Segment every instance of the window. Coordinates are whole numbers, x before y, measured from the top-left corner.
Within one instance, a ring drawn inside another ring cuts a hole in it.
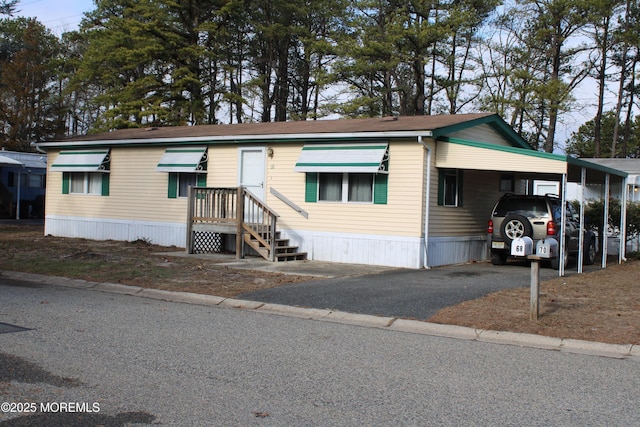
[[[10,187],[15,187],[17,183],[17,176],[20,175],[20,186],[23,188],[27,187],[34,188],[44,188],[45,176],[41,174],[33,173],[19,173],[9,172],[8,175],[7,185]]]
[[[63,194],[85,194],[107,196],[109,195],[109,175],[104,173],[94,172],[63,172]]]
[[[462,207],[462,199],[463,191],[462,193],[463,174],[461,170],[451,169],[440,169],[439,174],[438,201],[438,205],[443,206],[458,207]]]
[[[515,176],[510,174],[503,174],[501,175],[500,186],[500,191],[503,192],[514,192],[515,190]]]
[[[364,203],[387,204],[387,190],[388,174],[358,173],[306,173],[306,194],[305,201],[310,202],[317,202]]]
[[[183,172],[173,172],[168,174],[169,185],[168,186],[168,198],[181,198],[188,197],[188,190],[190,186],[206,186],[206,175],[204,174],[189,173]]]
[[[168,172],[168,198],[184,198],[188,197],[188,188],[195,186],[202,187],[206,186],[206,175],[208,159],[207,146],[198,146],[196,147],[171,147],[166,149],[157,166],[157,171],[162,172]]]
[[[321,201],[344,202],[358,202],[371,203],[373,200],[373,194],[374,174],[358,173],[319,173],[318,200]]]
[[[45,186],[45,176],[41,174],[29,174],[28,177],[28,186],[32,188],[44,188]]]
[[[348,202],[371,202],[373,199],[373,174],[348,174]]]
[[[320,173],[319,177],[318,200],[323,201],[331,201],[338,202],[342,201],[343,174],[337,173]]]

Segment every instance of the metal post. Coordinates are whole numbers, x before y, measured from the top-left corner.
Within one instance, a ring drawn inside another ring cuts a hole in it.
[[[584,197],[584,188],[586,184],[586,169],[584,166],[581,171],[581,178],[580,201],[580,213],[579,236],[579,241],[578,264],[578,274],[583,273],[584,241],[585,236],[584,229],[585,223],[584,218],[585,214]]]
[[[602,238],[603,242],[602,261],[601,267],[604,269],[607,265],[608,239],[609,213],[609,205],[610,187],[609,189],[610,181],[610,175],[606,173],[605,178],[604,206],[603,221],[603,234]]]
[[[561,194],[562,192],[561,203],[561,223],[559,249],[559,276],[565,276],[565,251],[569,249],[566,246],[566,224],[567,220],[566,215],[566,195],[567,177],[566,173],[562,175],[562,187]]]
[[[622,183],[622,197],[621,208],[620,231],[620,237],[619,260],[619,264],[626,260],[626,235],[627,213],[626,211],[627,207],[627,178],[623,178]]]
[[[18,178],[17,193],[16,214],[16,219],[20,221],[20,215],[21,195],[21,174],[22,173],[18,172]]]

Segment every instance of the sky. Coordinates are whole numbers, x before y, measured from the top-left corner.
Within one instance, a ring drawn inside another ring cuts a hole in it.
[[[51,29],[54,34],[60,35],[66,31],[70,31],[76,29],[83,17],[83,13],[94,9],[94,5],[93,0],[20,0],[16,8],[17,10],[16,17],[36,17],[42,24]]]

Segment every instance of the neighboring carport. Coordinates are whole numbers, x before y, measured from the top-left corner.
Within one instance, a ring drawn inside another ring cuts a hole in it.
[[[566,189],[568,181],[580,184],[580,252],[578,258],[578,272],[583,273],[583,258],[582,253],[585,223],[583,187],[588,184],[601,184],[604,188],[604,221],[609,217],[609,199],[612,186],[620,188],[622,215],[620,223],[621,237],[620,241],[619,262],[623,260],[625,255],[626,197],[626,187],[627,173],[622,171],[569,156],[540,152],[535,150],[473,141],[450,137],[439,137],[436,154],[436,168],[443,168],[492,171],[517,174],[521,179],[557,181],[561,183],[561,196],[563,207],[566,202]],[[566,212],[562,209],[561,230],[559,256],[561,260],[564,256],[565,246]],[[606,233],[599,237],[603,240],[602,268],[606,267],[607,258],[606,249]],[[564,276],[564,264],[560,263],[559,275]],[[602,229],[607,230],[607,223]]]
[[[16,219],[20,220],[21,193],[21,181],[20,176],[21,174],[20,169],[24,169],[25,165],[19,161],[3,155],[0,155],[0,167],[7,167],[20,168],[18,173],[18,177],[16,185],[17,189],[16,200]]]

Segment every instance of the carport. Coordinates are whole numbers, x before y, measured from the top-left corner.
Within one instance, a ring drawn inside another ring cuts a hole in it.
[[[580,252],[578,258],[578,273],[583,273],[583,233],[585,225],[584,210],[584,187],[588,184],[601,184],[604,189],[604,219],[609,218],[609,200],[613,186],[620,189],[619,198],[621,202],[622,212],[619,226],[621,231],[620,246],[618,262],[625,260],[626,240],[626,187],[627,173],[610,167],[586,161],[570,156],[540,152],[535,150],[494,144],[449,137],[440,137],[438,141],[436,156],[436,167],[472,170],[494,171],[504,173],[517,174],[520,179],[556,181],[560,183],[562,204],[564,206],[567,200],[566,193],[567,182],[571,182],[579,184],[580,220]],[[566,249],[565,246],[566,212],[562,209],[561,232],[559,255],[562,260]],[[607,268],[607,236],[604,232],[600,237],[603,241],[602,268]],[[560,263],[559,276],[565,276],[564,264]],[[607,230],[606,222],[602,229]]]

